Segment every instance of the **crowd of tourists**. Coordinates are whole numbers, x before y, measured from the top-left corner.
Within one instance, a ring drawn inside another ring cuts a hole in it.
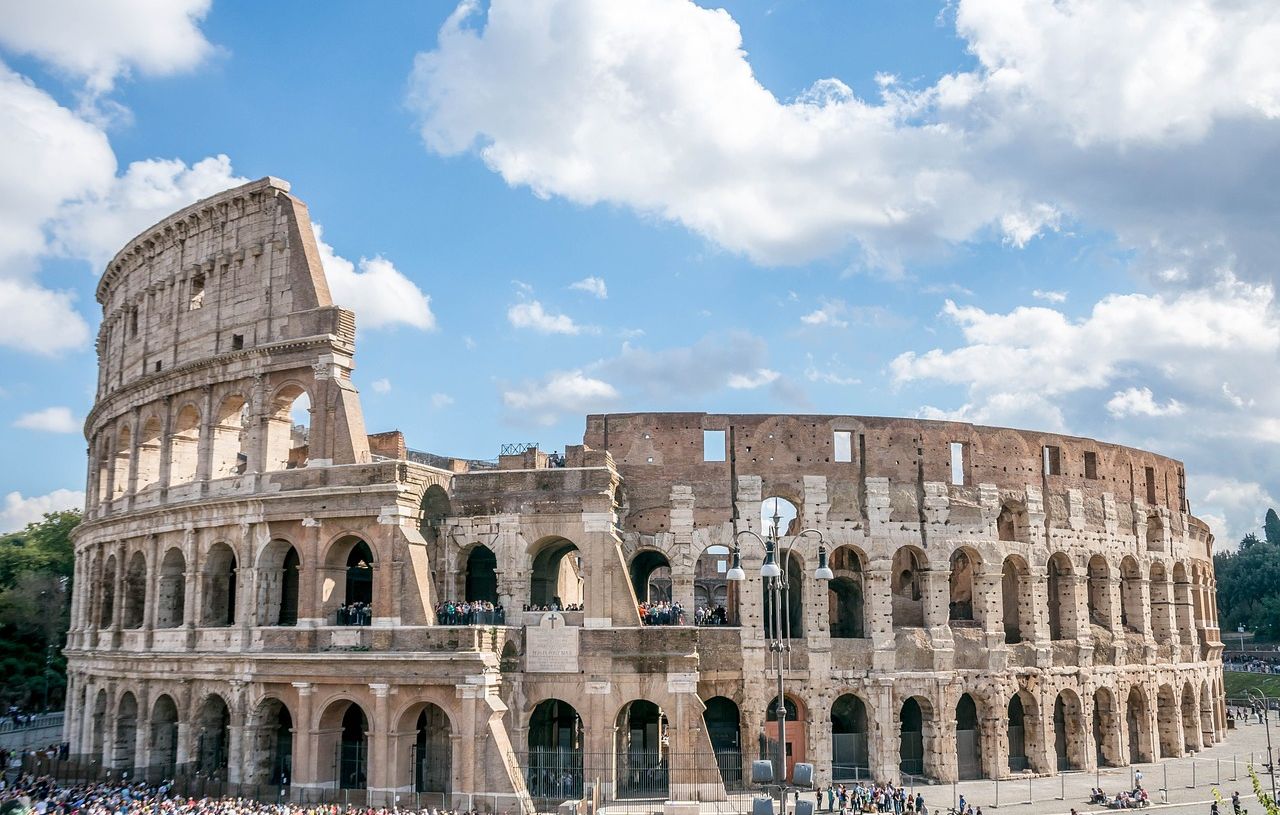
[[[679,602],[656,601],[658,602],[643,602],[639,604],[639,613],[643,624],[647,626],[660,626],[681,625],[685,624],[684,610]]]
[[[699,606],[695,608],[695,624],[701,626],[719,626],[728,625],[727,611],[724,606],[718,606],[714,607],[707,605],[705,606]]]
[[[1138,784],[1133,790],[1123,790],[1113,796],[1106,794],[1102,788],[1093,788],[1091,792],[1090,803],[1113,809],[1142,808],[1151,804],[1148,792]]]
[[[888,783],[857,782],[851,785],[841,784],[829,786],[819,791],[817,803],[820,810],[825,802],[826,811],[849,815],[853,813],[884,813],[928,815],[928,809],[921,793],[912,794],[904,787]],[[980,807],[976,815],[981,815]]]
[[[579,612],[584,610],[582,604],[572,604],[562,605],[558,600],[554,600],[548,604],[527,604],[523,606],[523,611],[528,612]]]
[[[28,726],[35,724],[37,719],[41,714],[34,713],[26,711],[17,705],[10,705],[5,716],[15,729]]]
[[[1262,657],[1254,655],[1224,655],[1224,670],[1269,674],[1280,674],[1280,657]]]
[[[336,615],[336,625],[341,626],[370,626],[372,619],[372,608],[370,604],[358,601],[350,604],[344,603],[339,606]]]
[[[461,602],[445,601],[437,604],[435,610],[438,623],[442,625],[506,625],[506,613],[502,605],[486,601],[467,601]]]

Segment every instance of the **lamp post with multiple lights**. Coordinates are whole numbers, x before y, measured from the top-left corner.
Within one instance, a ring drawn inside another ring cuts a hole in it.
[[[766,611],[772,610],[772,625],[766,625],[766,635],[773,660],[777,683],[776,715],[777,719],[777,769],[774,776],[778,783],[784,786],[787,778],[786,755],[786,719],[784,670],[790,650],[789,601],[789,582],[790,554],[795,541],[808,534],[816,534],[819,539],[818,565],[813,576],[822,583],[833,579],[834,575],[828,564],[828,555],[823,534],[820,530],[809,528],[802,529],[787,541],[785,549],[780,552],[783,542],[779,527],[780,519],[776,502],[767,539],[751,530],[741,530],[735,535],[731,566],[726,575],[727,580],[740,583],[746,580],[746,573],[742,567],[739,540],[744,536],[755,538],[764,548],[765,554],[760,573],[766,592]],[[786,805],[784,793],[782,805],[784,814]]]

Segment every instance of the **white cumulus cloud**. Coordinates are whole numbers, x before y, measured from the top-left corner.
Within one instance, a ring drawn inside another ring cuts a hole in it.
[[[76,433],[81,430],[81,421],[72,415],[71,411],[68,407],[60,406],[55,406],[22,415],[13,423],[15,427],[54,433],[69,434]]]
[[[569,288],[586,292],[594,296],[599,299],[607,299],[608,294],[605,279],[594,276],[588,276],[588,277],[570,284]]]
[[[431,394],[430,400],[433,408],[438,409],[443,409],[455,403],[454,398],[448,394],[440,392]]]
[[[1036,289],[1031,292],[1033,298],[1055,304],[1059,304],[1065,302],[1067,298],[1067,292],[1062,291]]]
[[[14,491],[7,494],[0,509],[0,531],[17,531],[23,529],[30,523],[41,520],[45,513],[74,509],[82,509],[85,502],[85,492],[76,490],[58,489],[44,495],[24,497],[21,492]]]
[[[513,304],[507,311],[508,322],[515,328],[530,329],[542,334],[553,334],[576,335],[582,332],[583,328],[566,315],[548,312],[538,300]]]
[[[726,383],[729,388],[743,390],[755,389],[775,382],[781,376],[780,372],[765,368],[759,368],[754,371],[746,374],[736,373],[729,376]]]
[[[1107,411],[1115,417],[1136,416],[1158,417],[1165,416],[1179,416],[1185,412],[1185,406],[1175,399],[1170,399],[1166,404],[1160,404],[1155,400],[1152,390],[1146,387],[1132,387],[1116,392],[1106,404]]]
[[[580,370],[554,372],[539,381],[528,381],[516,388],[505,390],[502,394],[503,403],[514,418],[530,420],[534,424],[550,425],[563,413],[585,413],[608,406],[620,398],[617,389],[606,381],[586,375]]]
[[[389,393],[392,389],[391,381],[387,378],[380,378],[375,380],[371,383],[371,387],[376,393],[383,394]]]
[[[430,307],[430,297],[424,293],[390,261],[380,256],[359,259],[358,267],[347,259],[336,254],[332,246],[323,240],[323,227],[314,221],[312,225],[318,246],[320,257],[334,303],[355,312],[358,329],[381,329],[403,324],[426,332],[436,329],[436,319]]]

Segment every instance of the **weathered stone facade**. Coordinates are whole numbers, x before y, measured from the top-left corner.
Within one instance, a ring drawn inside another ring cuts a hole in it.
[[[811,578],[820,545],[818,534],[787,537],[792,606],[787,674],[791,760],[814,760],[821,777],[899,778],[904,771],[944,780],[1054,772],[1193,752],[1222,739],[1226,729],[1209,528],[1189,514],[1183,466],[1176,460],[1087,439],[923,420],[858,417],[626,414],[589,416],[583,445],[568,448],[561,465],[535,449],[503,456],[496,466],[408,451],[398,433],[367,436],[353,385],[354,315],[331,304],[304,206],[269,177],[187,207],[130,242],[109,265],[97,292],[104,309],[97,400],[85,428],[89,440],[88,506],[77,535],[66,738],[74,752],[116,768],[194,766],[235,781],[365,787],[383,797],[416,789],[529,805],[550,754],[611,796],[626,794],[637,763],[658,762],[660,784],[714,800],[735,782],[774,724],[766,721],[775,679],[767,652],[759,566],[764,552],[744,537],[747,582],[723,579],[730,546],[739,530],[761,531],[762,506],[788,501],[796,522],[820,532],[834,568],[828,586]],[[636,606],[652,584],[687,609],[721,606],[728,625],[643,627]],[[440,625],[434,608],[442,600],[496,600],[506,609],[504,624]],[[368,602],[369,626],[339,625],[344,603]],[[551,615],[522,608],[560,602],[582,608]]]

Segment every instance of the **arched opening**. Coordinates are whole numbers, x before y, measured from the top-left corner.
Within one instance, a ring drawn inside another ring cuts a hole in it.
[[[928,706],[928,702],[921,697],[911,697],[904,702],[899,713],[900,736],[899,741],[900,770],[903,774],[920,776],[924,774],[925,738],[925,725],[928,720],[927,715],[932,710]]]
[[[997,518],[997,532],[999,540],[1011,542],[1027,542],[1029,538],[1029,522],[1025,508],[1019,503],[1007,500],[1002,506]]]
[[[279,699],[269,698],[261,703],[258,709],[256,728],[253,732],[254,761],[248,781],[255,784],[264,783],[276,786],[287,786],[292,778],[293,729],[294,725],[289,709]]]
[[[134,552],[129,561],[128,568],[125,575],[125,592],[122,627],[126,629],[134,629],[139,628],[143,625],[145,614],[146,576],[146,558],[141,552]]]
[[[196,720],[196,745],[195,762],[197,771],[210,778],[225,779],[228,760],[230,713],[226,703],[220,695],[212,694],[204,699],[199,708]]]
[[[292,626],[297,625],[300,595],[300,578],[301,566],[300,557],[295,547],[287,541],[276,538],[263,548],[258,558],[258,602],[257,621],[259,625],[274,626]]]
[[[91,759],[101,766],[105,758],[105,744],[107,725],[107,716],[108,698],[105,690],[99,690],[95,699],[92,717],[92,735],[90,747]]]
[[[1185,565],[1181,562],[1176,562],[1173,567],[1174,597],[1176,622],[1178,631],[1178,638],[1182,646],[1192,648],[1196,646],[1197,640],[1194,626],[1193,609],[1191,594],[1191,586]]]
[[[366,625],[371,623],[371,613],[367,613],[371,608],[374,596],[373,566],[374,562],[372,553],[367,543],[362,540],[357,540],[349,551],[346,562],[344,598],[349,612],[346,624]]]
[[[1126,722],[1128,733],[1129,764],[1141,763],[1147,757],[1152,755],[1150,744],[1150,734],[1147,729],[1147,702],[1145,697],[1137,687],[1132,687],[1127,698],[1126,709]]]
[[[278,390],[270,403],[270,409],[266,424],[266,451],[262,471],[274,471],[306,467],[309,457],[309,430],[311,423],[311,402],[308,394],[300,385],[290,384]]]
[[[976,556],[972,556],[964,549],[957,549],[952,554],[950,560],[949,603],[949,622],[974,622],[974,573]]]
[[[1025,711],[1020,694],[1015,693],[1010,700],[1007,709],[1008,767],[1011,772],[1020,772],[1028,769],[1028,760],[1026,752]]]
[[[776,528],[777,537],[783,537],[793,535],[798,529],[798,522],[799,512],[796,504],[785,498],[774,496],[770,496],[761,501],[761,529],[767,531]]]
[[[1172,642],[1174,634],[1173,623],[1173,608],[1170,585],[1167,572],[1163,564],[1157,561],[1152,563],[1149,574],[1152,633],[1157,643],[1164,645]]]
[[[1199,704],[1201,735],[1201,747],[1206,748],[1213,745],[1216,740],[1216,733],[1219,732],[1216,724],[1214,698],[1208,682],[1202,682]]]
[[[413,748],[413,774],[415,791],[440,795],[446,801],[449,792],[452,769],[451,744],[451,723],[446,713],[437,705],[427,702],[417,716],[415,724],[415,740]]]
[[[901,547],[895,553],[892,561],[891,572],[892,616],[894,627],[922,627],[924,623],[924,557],[913,547]]]
[[[718,696],[705,701],[704,722],[721,775],[727,789],[740,789],[743,781],[743,763],[740,722],[740,712],[737,704],[726,697]]]
[[[1080,701],[1073,691],[1064,690],[1056,697],[1054,707],[1054,722],[1056,766],[1059,771],[1080,770],[1085,766],[1085,747],[1083,738],[1082,715]]]
[[[786,761],[786,778],[793,778],[793,770],[795,763],[805,762],[807,753],[807,719],[805,707],[789,695],[784,697],[784,703],[786,727],[785,755]],[[766,722],[771,723],[765,730],[762,746],[764,750],[763,755],[776,763],[778,754],[776,735],[777,711],[777,696],[768,699],[766,711]]]
[[[615,795],[618,799],[668,798],[668,757],[665,750],[668,723],[665,715],[657,705],[646,700],[637,700],[624,705],[618,716],[615,749],[616,773]]]
[[[210,463],[210,477],[214,479],[230,477],[242,474],[247,470],[248,430],[246,400],[238,394],[232,394],[223,399],[214,416],[214,422],[211,428]]]
[[[762,578],[762,599],[764,631],[768,638],[800,638],[804,636],[803,615],[803,567],[797,555],[793,552],[788,552],[783,567],[783,574],[778,578]],[[774,584],[781,585],[781,594],[775,600],[781,605],[775,609]],[[776,624],[775,619],[780,619],[782,623],[781,628]],[[786,612],[779,615],[779,608],[785,608]]]
[[[157,595],[157,603],[156,628],[174,628],[182,625],[184,621],[185,591],[185,559],[181,550],[175,547],[166,552],[161,563]]]
[[[113,475],[114,497],[118,497],[125,494],[128,490],[128,482],[130,473],[132,436],[130,427],[126,425],[120,428],[117,437],[117,445],[114,456],[113,465],[114,471]]]
[[[95,496],[97,504],[112,500],[113,496],[110,492],[114,462],[114,450],[111,444],[111,440],[108,438],[101,441],[98,448],[97,454],[93,463],[96,467],[96,483]]]
[[[1174,689],[1168,685],[1161,685],[1157,692],[1157,723],[1159,735],[1160,758],[1175,758],[1181,756],[1182,729],[1180,715]],[[1131,735],[1131,741],[1135,738]]]
[[[1075,598],[1072,566],[1069,557],[1060,551],[1049,558],[1047,569],[1047,591],[1050,637],[1053,641],[1076,639],[1075,620]]]
[[[703,550],[695,566],[694,580],[695,622],[699,625],[738,625],[738,584],[727,580],[727,572],[730,562],[730,552],[726,546],[712,545]]]
[[[548,699],[539,703],[531,714],[528,733],[528,774],[527,785],[531,795],[539,799],[564,800],[581,797],[583,788],[583,723],[575,708],[571,705],[558,699]]]
[[[1159,513],[1152,512],[1147,516],[1146,529],[1147,552],[1161,552],[1165,551],[1164,532],[1164,525]]]
[[[560,609],[579,606],[582,602],[583,592],[579,551],[576,545],[566,539],[561,538],[549,541],[540,548],[533,559],[530,583],[530,602],[535,608]]]
[[[1138,633],[1143,632],[1143,603],[1141,585],[1141,574],[1136,559],[1128,555],[1121,561],[1121,606],[1122,624],[1127,631]]]
[[[118,770],[130,771],[131,776],[136,760],[138,716],[138,706],[136,698],[132,692],[126,691],[122,696],[117,708],[113,757],[113,766]]]
[[[136,488],[138,492],[155,486],[159,483],[162,454],[162,422],[158,416],[152,415],[144,423],[139,439],[137,458]]]
[[[469,602],[485,602],[499,604],[498,587],[496,570],[497,562],[495,553],[485,545],[476,545],[469,554],[466,563],[464,589],[464,599]]]
[[[862,638],[866,636],[865,628],[864,581],[861,554],[852,546],[840,546],[832,553],[829,564],[834,576],[828,583],[828,615],[830,623],[830,638]]]
[[[367,769],[368,752],[367,747],[368,721],[361,707],[354,703],[348,703],[341,720],[338,753],[339,789],[366,789],[368,780]]]
[[[194,405],[187,404],[179,411],[174,421],[173,430],[170,437],[169,456],[169,484],[174,486],[194,482],[198,472],[200,436],[200,415]]]
[[[103,628],[110,627],[114,621],[115,599],[117,572],[116,558],[113,554],[107,560],[100,586],[101,596],[99,626]]]
[[[445,519],[452,514],[450,499],[445,489],[439,485],[435,484],[426,487],[420,505],[420,515],[419,528],[425,539],[433,542],[441,532]]]
[[[869,767],[867,715],[866,705],[860,697],[847,692],[836,699],[831,711],[832,745],[832,780],[859,780],[869,778]]]
[[[176,764],[178,713],[174,700],[168,694],[161,694],[154,704],[151,719],[149,769],[164,778],[172,778]]]
[[[1111,583],[1108,563],[1102,555],[1095,555],[1090,558],[1088,565],[1088,610],[1090,623],[1110,631],[1112,626],[1111,595]]]
[[[205,561],[202,625],[211,627],[230,626],[236,622],[237,571],[236,555],[226,543],[217,543],[210,548]]]
[[[671,572],[669,560],[663,553],[652,550],[642,550],[634,556],[630,565],[630,577],[637,600],[641,603],[671,603]]]
[[[1095,691],[1093,701],[1093,737],[1096,754],[1096,760],[1099,766],[1120,766],[1125,763],[1120,753],[1119,724],[1112,694],[1107,688],[1100,688]]]
[[[1187,753],[1200,751],[1202,745],[1197,701],[1194,687],[1190,682],[1186,682],[1182,690],[1180,710],[1182,726],[1182,744]]]
[[[966,780],[982,778],[983,774],[981,750],[981,742],[976,702],[970,694],[966,693],[960,697],[956,707],[956,734],[957,770],[959,779]]]
[[[1003,562],[1002,571],[1003,624],[1006,644],[1015,644],[1034,639],[1034,626],[1028,568],[1025,562],[1014,556],[1008,556]]]

